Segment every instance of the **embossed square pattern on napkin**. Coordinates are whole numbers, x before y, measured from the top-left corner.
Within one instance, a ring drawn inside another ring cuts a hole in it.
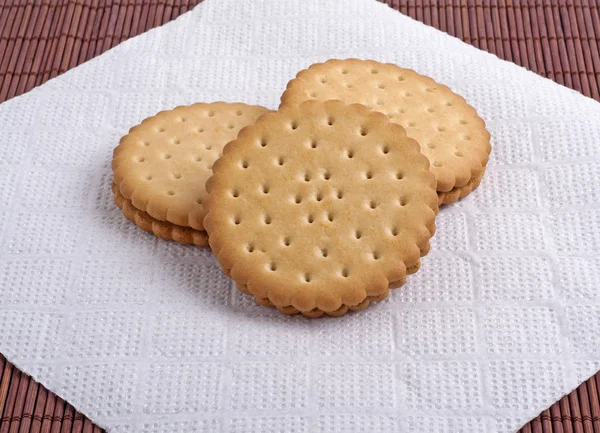
[[[128,41],[101,56],[0,107],[0,353],[111,432],[350,432],[367,431],[503,433],[515,430],[600,368],[600,206],[600,104],[414,21],[372,0],[254,0],[208,0],[174,22]],[[383,302],[364,311],[336,319],[310,320],[286,315],[258,306],[231,286],[208,249],[181,246],[144,233],[124,218],[112,201],[110,159],[119,138],[132,125],[164,108],[201,101],[239,101],[275,109],[288,80],[311,63],[346,57],[372,58],[411,68],[436,79],[466,97],[486,121],[493,138],[489,168],[480,188],[461,202],[441,209],[429,255],[423,259],[421,271]]]

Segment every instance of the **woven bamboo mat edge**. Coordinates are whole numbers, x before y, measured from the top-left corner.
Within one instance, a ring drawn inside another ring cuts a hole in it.
[[[600,101],[600,5],[595,0],[439,0],[380,0],[403,13],[507,60],[513,62]],[[201,0],[130,0],[121,2],[110,0],[8,0],[0,3],[0,102],[13,98],[98,55],[120,42],[173,19],[195,6]],[[0,355],[0,433],[15,432],[72,432],[101,433],[101,429],[67,403],[21,372]],[[600,433],[600,372],[521,428],[520,433]]]

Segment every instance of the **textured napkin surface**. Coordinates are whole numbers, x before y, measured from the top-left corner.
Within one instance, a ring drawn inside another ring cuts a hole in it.
[[[390,432],[501,433],[513,431],[600,368],[600,204],[600,107],[597,103],[405,17],[372,0],[254,0],[208,0],[174,22],[133,39],[29,93],[0,106],[0,352],[111,432]],[[113,147],[130,126],[162,109],[198,101],[239,101],[276,108],[286,83],[298,70],[332,57],[361,57],[393,62],[431,76],[464,95],[488,122],[494,146],[489,168],[480,188],[459,204],[441,209],[430,254],[423,260],[421,270],[384,302],[343,318],[315,320],[286,316],[253,304],[224,277],[209,251],[159,240],[127,222],[112,203],[110,159]]]

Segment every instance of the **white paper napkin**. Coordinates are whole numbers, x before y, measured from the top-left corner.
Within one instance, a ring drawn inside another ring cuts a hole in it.
[[[515,430],[600,368],[600,121],[600,104],[412,20],[372,0],[208,0],[174,22],[133,39],[25,95],[0,105],[0,353],[111,432],[390,432],[503,433]],[[276,108],[286,81],[313,62],[353,56],[392,62],[428,74],[466,96],[489,124],[494,146],[489,169],[480,188],[459,204],[441,209],[437,233],[420,272],[378,306],[337,319],[307,320],[259,307],[232,286],[208,250],[180,246],[145,234],[125,219],[112,203],[110,162],[112,149],[130,126],[160,110],[197,101],[241,101]]]

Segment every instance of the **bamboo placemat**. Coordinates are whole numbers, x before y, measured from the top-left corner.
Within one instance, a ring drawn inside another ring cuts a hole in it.
[[[600,101],[600,0],[381,0],[403,13],[460,38],[466,42],[520,65]],[[0,0],[0,102],[10,99],[98,55],[122,41],[171,20],[195,6],[200,0]],[[50,432],[55,433],[79,432],[98,433],[102,431],[69,404],[60,399],[7,362],[0,353],[0,433]],[[600,372],[523,427],[520,433],[600,433]]]

